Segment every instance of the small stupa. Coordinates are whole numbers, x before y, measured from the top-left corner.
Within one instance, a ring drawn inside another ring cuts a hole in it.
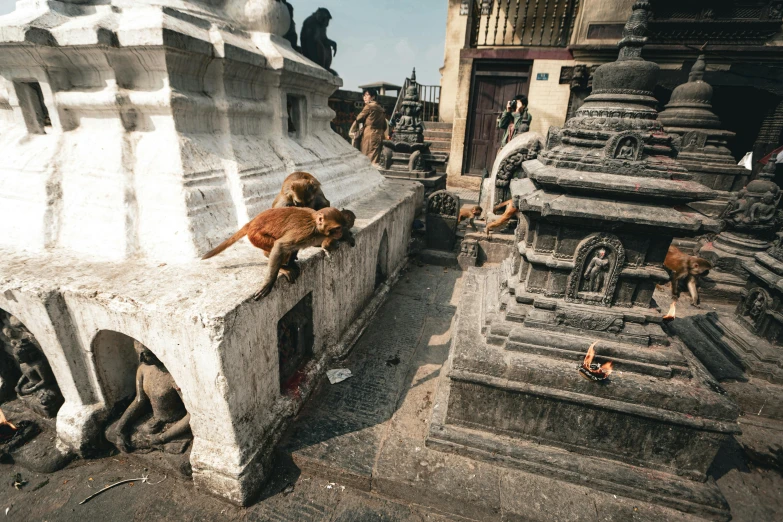
[[[696,209],[711,217],[718,217],[728,202],[730,191],[739,191],[744,185],[748,176],[748,170],[738,166],[727,145],[735,137],[735,133],[723,129],[720,119],[712,110],[713,87],[703,80],[706,67],[706,60],[703,54],[698,57],[691,70],[688,82],[675,88],[665,110],[659,114],[659,119],[668,133],[676,136],[674,145],[678,152],[677,160],[692,174],[694,180],[710,188],[724,192],[715,200],[690,204]]]

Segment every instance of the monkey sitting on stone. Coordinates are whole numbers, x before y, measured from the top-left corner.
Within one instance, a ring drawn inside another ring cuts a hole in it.
[[[699,277],[706,276],[713,267],[712,263],[705,259],[686,254],[674,246],[670,246],[664,262],[664,266],[670,275],[672,295],[675,302],[679,297],[681,292],[680,283],[685,283],[690,294],[693,306],[698,307],[700,303],[700,298],[698,293],[697,282]]]
[[[508,223],[513,218],[519,210],[515,207],[513,199],[511,199],[496,205],[492,211],[497,212],[505,206],[505,210],[501,217],[491,223],[487,223],[486,230],[487,237],[489,237],[491,231],[498,228],[504,224]]]
[[[330,207],[330,202],[325,196],[321,188],[320,182],[311,174],[304,172],[295,172],[286,177],[281,188],[280,192],[273,201],[272,208],[290,207],[291,206],[312,208],[314,210]]]
[[[332,17],[327,8],[319,8],[303,22],[300,38],[302,55],[324,68],[336,76],[339,76],[331,67],[333,54],[332,49],[335,56],[337,51],[337,43],[327,38],[327,28]]]

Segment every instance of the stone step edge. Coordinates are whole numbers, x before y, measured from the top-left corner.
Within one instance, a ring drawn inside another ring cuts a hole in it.
[[[502,452],[502,443],[493,443],[480,433],[463,427],[433,425],[426,440],[427,447],[508,468],[544,476],[642,501],[649,502],[714,520],[727,521],[731,519],[729,507],[723,498],[722,506],[718,508],[684,498],[687,493],[703,497],[722,496],[714,482],[700,483],[648,468],[638,468],[625,464],[600,458],[579,455],[560,449],[493,434],[493,438],[499,438],[519,449],[519,457],[506,456]],[[600,461],[602,467],[615,468],[638,475],[650,481],[651,475],[659,475],[658,479],[665,483],[675,481],[680,488],[672,488],[673,494],[638,487],[605,479],[609,472],[592,473],[586,478],[585,467],[595,467],[595,461]],[[576,464],[577,471],[556,464],[555,457],[589,464],[587,466]]]
[[[557,400],[577,404],[596,409],[601,409],[649,419],[659,422],[679,425],[691,429],[734,435],[740,434],[741,430],[736,423],[711,419],[678,412],[591,395],[586,395],[570,391],[558,389],[480,374],[474,372],[452,368],[448,373],[448,378],[464,382]]]

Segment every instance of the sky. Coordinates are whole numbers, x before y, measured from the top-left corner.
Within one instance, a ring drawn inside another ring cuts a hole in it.
[[[440,81],[439,69],[443,64],[446,23],[447,0],[290,0],[295,9],[295,20],[298,33],[305,18],[321,6],[329,9],[333,17],[328,30],[328,36],[338,44],[338,50],[331,67],[338,72],[343,79],[345,89],[358,90],[358,85],[382,81],[400,85],[416,66],[418,82],[427,85],[438,85]],[[0,0],[0,16],[14,10],[15,0]]]

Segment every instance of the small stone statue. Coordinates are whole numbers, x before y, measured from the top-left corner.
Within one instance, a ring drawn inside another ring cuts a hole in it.
[[[765,224],[770,222],[774,218],[776,209],[774,202],[774,197],[772,193],[768,192],[763,195],[761,200],[753,204],[750,208],[748,219],[749,222],[753,224]]]
[[[606,250],[602,248],[596,254],[590,262],[584,274],[584,278],[587,283],[587,291],[595,293],[600,293],[603,289],[605,283],[606,275],[609,269],[610,260],[606,258]]]
[[[750,202],[747,198],[747,191],[743,187],[739,192],[732,196],[732,197],[726,212],[726,217],[736,222],[740,222],[744,220],[745,214],[750,206]]]
[[[134,345],[139,355],[140,363],[136,373],[136,396],[117,423],[107,429],[107,438],[114,443],[123,452],[158,449],[171,453],[184,453],[192,437],[190,430],[190,415],[185,408],[180,391],[169,372],[151,351],[136,340]],[[140,424],[136,421],[151,411],[151,417]]]
[[[4,336],[9,339],[12,350],[12,354],[17,363],[22,374],[15,387],[15,392],[23,402],[35,412],[45,417],[50,418],[54,417],[64,401],[49,364],[39,347],[34,337],[20,321],[14,316],[9,316],[7,325],[3,330]]]
[[[755,298],[748,308],[748,314],[754,322],[758,322],[762,316],[764,312],[766,301],[765,297],[760,291]]]
[[[412,109],[409,105],[403,108],[403,112],[397,119],[396,126],[398,130],[415,130],[416,123],[414,118],[411,113]]]
[[[632,139],[629,138],[624,141],[619,150],[617,156],[618,159],[626,159],[633,160],[635,157],[635,149],[634,144]]]

